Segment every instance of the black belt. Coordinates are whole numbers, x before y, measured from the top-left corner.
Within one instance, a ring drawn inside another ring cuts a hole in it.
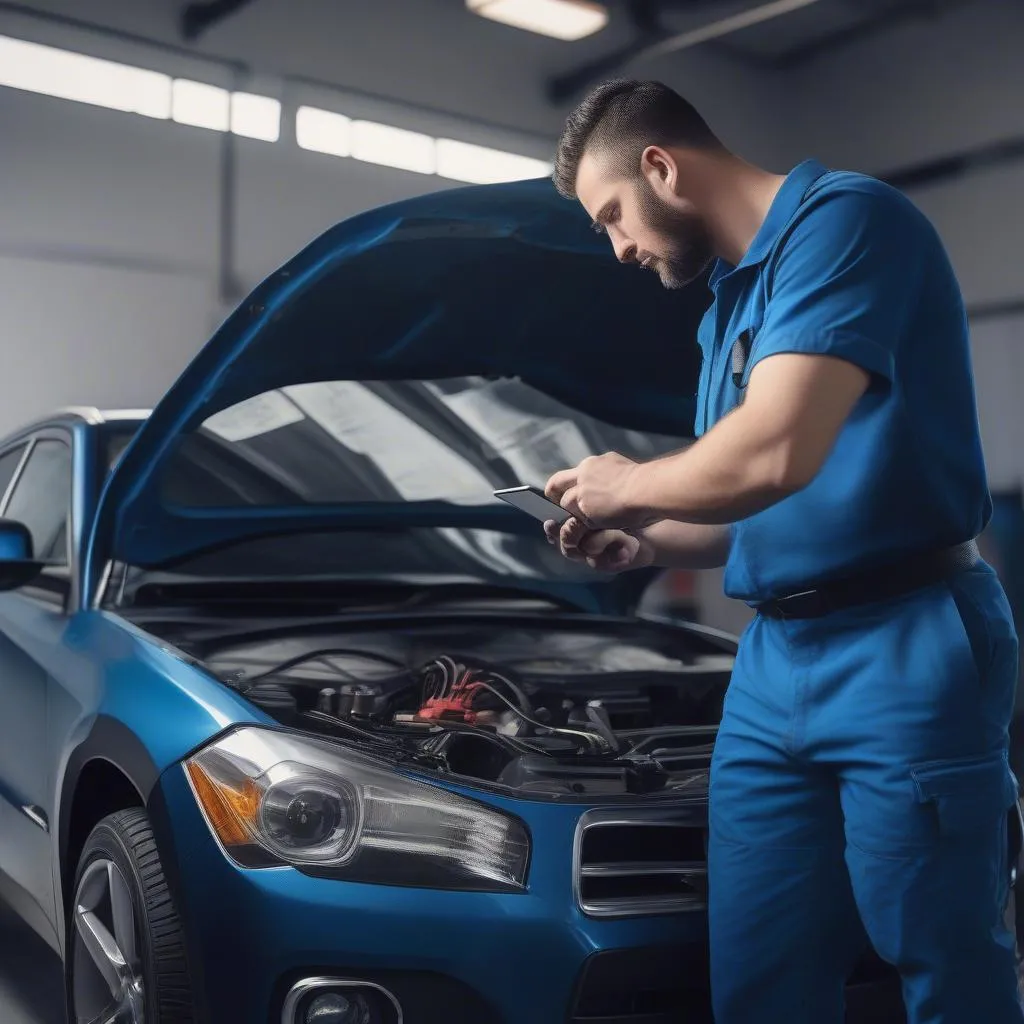
[[[779,619],[795,619],[819,617],[834,611],[900,596],[943,581],[957,573],[971,568],[980,560],[980,553],[974,540],[954,547],[919,555],[860,574],[823,583],[816,587],[782,596],[753,606],[754,610],[765,617]]]

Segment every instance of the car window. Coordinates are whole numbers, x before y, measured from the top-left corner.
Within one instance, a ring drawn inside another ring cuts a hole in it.
[[[2,507],[4,496],[22,458],[26,446],[22,445],[0,455],[0,507]]]
[[[71,449],[64,442],[46,439],[38,442],[33,449],[25,468],[15,487],[6,511],[6,517],[20,522],[27,526],[32,536],[34,556],[38,559],[67,564],[67,520],[70,508],[72,475]]]

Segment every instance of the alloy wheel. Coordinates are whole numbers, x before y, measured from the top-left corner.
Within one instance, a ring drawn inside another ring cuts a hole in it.
[[[82,876],[75,896],[73,916],[72,984],[73,1018],[78,1024],[145,1024],[144,993],[136,914],[130,889],[119,867],[110,859],[100,858],[93,861]]]

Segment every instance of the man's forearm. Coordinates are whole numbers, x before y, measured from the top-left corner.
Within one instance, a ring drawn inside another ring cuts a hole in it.
[[[731,541],[731,529],[727,526],[715,525],[711,526],[665,520],[645,528],[639,535],[646,551],[645,563],[662,568],[697,569],[717,568],[725,564],[728,557]]]
[[[674,520],[690,524],[722,525],[738,521],[769,507],[799,488],[791,476],[784,444],[760,431],[747,410],[741,408],[726,417],[700,440],[685,451],[638,466],[629,493],[630,506],[655,518]]]
[[[745,402],[722,419],[686,451],[639,466],[626,488],[627,510],[633,519],[672,519],[688,523],[719,524],[738,522],[766,509],[810,484],[828,456],[847,418],[868,387],[871,378],[861,367],[837,358],[789,353],[764,358],[752,370]]]

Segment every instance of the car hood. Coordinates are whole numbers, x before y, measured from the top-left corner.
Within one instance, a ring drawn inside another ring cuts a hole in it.
[[[332,505],[299,508],[177,509],[162,504],[158,480],[179,439],[217,412],[272,389],[317,381],[431,379],[468,375],[518,378],[575,409],[630,430],[692,437],[695,392],[700,361],[695,332],[710,299],[704,280],[677,292],[663,289],[654,274],[618,266],[607,239],[594,232],[580,204],[562,199],[548,180],[451,189],[375,209],[334,226],[260,284],[231,314],[156,407],[122,457],[102,495],[87,556],[88,577],[95,580],[108,559],[144,566],[161,565],[231,540],[289,530],[400,521],[427,525],[523,527],[526,516],[505,507],[406,502],[392,506]]]

